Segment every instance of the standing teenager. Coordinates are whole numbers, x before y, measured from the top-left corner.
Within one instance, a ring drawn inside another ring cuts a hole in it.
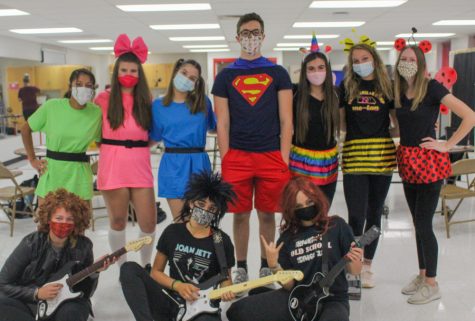
[[[402,294],[411,295],[408,299],[408,303],[415,304],[425,304],[441,297],[438,284],[436,280],[438,255],[438,246],[436,237],[433,231],[432,220],[436,209],[443,180],[451,174],[450,158],[447,152],[469,133],[475,124],[475,113],[464,103],[455,97],[442,85],[435,80],[426,78],[427,67],[424,54],[418,46],[407,46],[401,52],[396,63],[395,74],[395,104],[400,130],[400,143],[397,154],[399,172],[403,182],[404,193],[412,216],[415,229],[417,250],[419,266],[419,274],[402,289]],[[441,103],[445,105],[456,115],[463,120],[460,125],[448,141],[442,142],[436,140],[435,127],[439,113],[439,107]]]
[[[157,219],[148,138],[148,132],[151,127],[151,94],[147,83],[142,65],[146,61],[148,49],[141,37],[136,38],[131,45],[128,35],[122,34],[117,39],[114,48],[117,59],[114,65],[111,82],[111,93],[105,92],[96,99],[96,103],[101,106],[103,114],[102,137],[98,170],[97,188],[102,192],[110,219],[109,242],[112,252],[126,245],[126,234],[125,229],[127,222],[129,203],[133,205],[140,229],[139,237],[150,236],[154,238]],[[150,263],[153,249],[153,245],[146,245],[140,250],[142,266]],[[127,260],[125,254],[117,261],[121,264]]]
[[[203,171],[211,172],[211,166],[208,154],[205,151],[207,130],[216,130],[216,122],[210,101],[205,94],[205,85],[200,64],[194,60],[179,59],[175,64],[170,82],[165,96],[154,101],[152,108],[152,126],[149,138],[154,141],[164,141],[165,147],[165,152],[161,159],[158,174],[158,196],[166,198],[174,219],[178,217],[184,204],[183,197],[185,190],[191,175]]]
[[[261,55],[261,46],[264,39],[264,22],[257,13],[242,15],[237,24],[237,33],[236,40],[241,44],[241,55],[237,60],[218,74],[212,90],[217,118],[218,143],[222,160],[223,179],[232,184],[237,196],[236,205],[230,205],[230,211],[234,213],[233,220],[233,231],[237,260],[235,283],[243,282],[248,279],[247,264],[250,213],[255,207],[259,221],[259,233],[263,235],[270,241],[275,238],[275,222],[274,213],[279,210],[278,201],[283,187],[290,177],[288,166],[292,134],[292,85],[287,71],[283,67],[273,63]],[[261,245],[261,276],[270,274],[265,257],[265,250]]]
[[[346,139],[344,143],[342,154],[342,164],[344,193],[349,215],[349,224],[352,228],[355,237],[359,237],[373,225],[380,227],[384,203],[390,186],[393,171],[396,167],[396,152],[394,143],[390,135],[390,118],[396,125],[392,85],[384,64],[374,47],[364,44],[356,44],[349,50],[347,74],[341,86],[340,109],[341,128],[346,131]],[[371,264],[377,248],[378,240],[365,247],[363,269],[361,279],[362,287],[371,288],[375,286]]]

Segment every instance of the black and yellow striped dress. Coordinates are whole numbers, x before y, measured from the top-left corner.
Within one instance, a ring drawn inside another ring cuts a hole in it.
[[[362,80],[360,87],[361,89],[357,98],[350,102],[344,100],[344,89],[341,85],[341,101],[345,101],[340,107],[345,108],[347,133],[342,152],[342,170],[344,174],[361,174],[384,175],[391,175],[397,167],[395,146],[389,132],[389,110],[394,108],[393,102],[380,95],[375,93],[374,86],[374,81],[366,81]]]

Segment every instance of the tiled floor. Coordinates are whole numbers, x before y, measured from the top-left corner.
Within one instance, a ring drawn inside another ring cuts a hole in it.
[[[475,223],[452,226],[452,238],[446,239],[443,217],[437,214],[434,219],[434,226],[439,242],[439,258],[438,279],[442,294],[442,299],[423,306],[414,306],[406,303],[407,297],[400,293],[401,288],[417,271],[417,263],[414,234],[411,220],[403,194],[401,184],[394,183],[391,187],[388,199],[390,211],[389,218],[383,222],[383,233],[374,263],[374,269],[377,286],[370,290],[363,290],[362,301],[351,301],[351,321],[464,321],[475,320]],[[114,321],[131,321],[133,317],[123,297],[118,280],[118,269],[114,266],[100,276],[99,286],[93,299],[95,320]],[[8,236],[8,226],[0,223],[0,266],[23,236],[34,230],[34,225],[30,219],[18,220],[13,238]],[[96,232],[88,231],[87,235],[93,240],[96,257],[109,252],[107,237],[108,219],[97,220]],[[258,251],[257,218],[253,216],[251,227],[251,245],[249,255],[250,278],[257,277],[258,259],[259,255]],[[346,207],[343,196],[342,183],[339,182],[331,213],[347,218]],[[463,217],[475,217],[474,202],[466,199],[460,210]],[[24,175],[19,180],[29,178],[34,174],[26,161],[12,166],[22,168]],[[232,216],[227,214],[222,223],[222,228],[229,234],[232,230]],[[127,239],[134,239],[138,234],[138,228],[130,225],[127,229]],[[157,239],[165,225],[170,223],[170,218],[165,222],[158,226]],[[159,157],[154,155],[152,160],[155,172],[158,165]],[[128,259],[139,260],[137,253],[131,253]],[[95,210],[96,215],[104,214],[105,210]],[[169,212],[165,200],[161,200],[165,210]],[[97,199],[97,205],[102,201]]]

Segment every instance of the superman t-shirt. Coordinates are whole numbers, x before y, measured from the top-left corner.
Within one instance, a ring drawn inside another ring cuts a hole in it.
[[[248,68],[242,66],[225,68],[216,77],[212,91],[213,95],[228,99],[230,119],[229,147],[235,149],[257,152],[275,151],[280,149],[280,126],[278,96],[279,91],[293,88],[287,71],[281,66],[272,64],[265,58],[258,58],[265,63],[258,64],[246,61]]]

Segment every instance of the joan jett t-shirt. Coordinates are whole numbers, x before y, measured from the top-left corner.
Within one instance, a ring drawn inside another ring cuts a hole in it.
[[[340,108],[345,108],[347,133],[346,138],[347,141],[355,139],[372,138],[386,138],[390,137],[389,130],[390,123],[389,114],[389,110],[394,108],[394,101],[387,98],[380,94],[376,93],[375,80],[366,81],[361,79],[358,96],[352,101],[348,102],[346,98],[346,92],[343,82],[340,86]]]
[[[199,284],[220,273],[221,271],[215,251],[215,247],[212,234],[205,238],[198,239],[192,236],[186,226],[186,223],[175,223],[166,227],[161,236],[157,244],[157,250],[167,256],[170,270],[170,277],[189,283]],[[228,235],[221,231],[225,252],[227,267],[231,267],[235,264],[234,251],[233,245]]]
[[[297,284],[307,284],[312,281],[314,274],[318,272],[322,272],[323,254],[323,249],[322,236],[319,229],[314,226],[309,227],[301,227],[296,234],[286,231],[282,234],[277,243],[284,242],[284,245],[280,251],[279,256],[279,263],[284,270],[290,269],[303,271],[304,279]],[[349,226],[343,219],[337,216],[333,216],[329,224],[326,238],[328,242],[327,246],[328,250],[328,270],[330,271],[338,262],[350,249],[351,243],[355,240]],[[344,301],[348,300],[348,286],[344,270],[336,278],[334,283],[330,288],[330,296],[325,300]]]

